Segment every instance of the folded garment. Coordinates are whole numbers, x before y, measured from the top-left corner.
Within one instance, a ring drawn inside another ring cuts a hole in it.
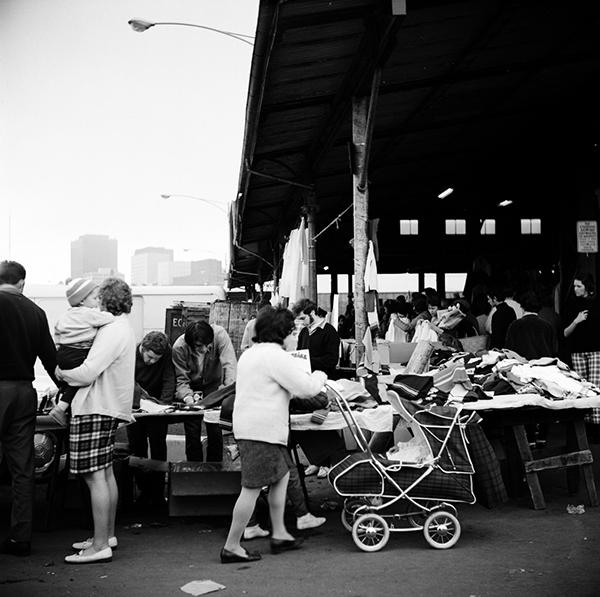
[[[460,383],[464,385],[466,389],[471,389],[472,384],[464,367],[458,363],[454,363],[449,366],[434,373],[432,377],[433,379],[433,385],[439,390],[447,392],[450,391],[455,384]]]
[[[512,385],[505,380],[497,377],[486,381],[483,386],[484,391],[493,392],[494,395],[503,395],[514,394],[515,390]]]
[[[323,424],[329,413],[329,408],[325,408],[314,411],[311,416],[311,422],[318,424]]]
[[[388,389],[394,390],[402,397],[412,400],[418,400],[424,398],[433,386],[433,377],[429,375],[403,374],[399,374],[394,378],[394,382],[392,384],[388,384]]]
[[[370,397],[371,395],[361,383],[345,379],[338,379],[335,383],[339,392],[347,401],[351,401],[361,396],[364,397]]]
[[[472,402],[480,400],[491,400],[491,396],[487,395],[481,387],[477,386],[473,386],[473,388],[466,393],[463,397],[463,402]]]

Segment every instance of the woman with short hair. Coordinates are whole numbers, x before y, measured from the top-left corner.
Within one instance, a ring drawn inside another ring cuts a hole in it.
[[[564,328],[564,333],[571,356],[573,368],[582,378],[600,387],[600,305],[595,289],[594,280],[590,274],[577,273],[573,279],[572,293],[567,302],[564,322],[571,322]],[[586,422],[595,425],[591,430],[594,441],[600,440],[599,426],[600,422],[600,408],[593,408],[590,415],[586,415]]]
[[[292,395],[299,398],[310,398],[321,392],[327,376],[319,370],[308,374],[301,360],[286,352],[286,345],[291,341],[294,328],[294,316],[288,309],[265,307],[257,316],[255,328],[255,343],[240,356],[237,373],[236,392],[233,415],[233,432],[240,451],[241,463],[241,491],[234,507],[232,521],[226,542],[220,554],[222,563],[231,563],[255,561],[261,558],[258,552],[247,552],[240,543],[245,528],[249,520],[262,487],[270,485],[269,506],[272,529],[271,552],[278,553],[299,547],[302,541],[293,537],[286,529],[283,516],[290,468],[294,466],[287,448],[289,432],[289,402]]]
[[[133,422],[132,409],[135,369],[135,336],[128,317],[132,304],[131,290],[123,280],[108,277],[101,285],[98,296],[101,310],[113,313],[115,320],[99,329],[89,353],[82,365],[70,370],[57,369],[57,376],[72,386],[80,386],[72,402],[72,416],[70,424],[70,469],[72,473],[82,476],[90,491],[94,530],[93,537],[72,545],[79,552],[65,557],[66,563],[81,564],[112,561],[112,549],[118,545],[115,535],[115,521],[118,497],[118,490],[113,471],[113,456],[116,429],[121,421]]]

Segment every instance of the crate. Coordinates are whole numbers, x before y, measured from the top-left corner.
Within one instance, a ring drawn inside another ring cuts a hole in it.
[[[247,322],[256,316],[257,310],[257,303],[240,302],[216,301],[211,305],[210,314],[210,323],[220,325],[227,331],[236,352],[236,356],[239,357],[241,352],[240,347],[242,338]]]
[[[222,463],[184,462],[169,463],[169,516],[230,516],[241,487],[241,474],[239,470],[224,470]]]
[[[184,333],[186,326],[190,323],[202,320],[209,321],[211,309],[210,303],[182,303],[166,309],[165,316],[165,333],[170,341],[171,345]]]

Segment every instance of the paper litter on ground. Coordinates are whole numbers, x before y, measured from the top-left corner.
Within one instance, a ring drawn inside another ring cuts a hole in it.
[[[222,590],[226,588],[225,586],[215,582],[211,580],[205,579],[207,580],[194,580],[179,588],[184,592],[196,596],[207,594],[215,591]]]

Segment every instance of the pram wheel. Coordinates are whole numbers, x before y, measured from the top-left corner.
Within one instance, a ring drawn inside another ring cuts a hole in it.
[[[384,518],[376,514],[364,514],[355,521],[352,530],[352,536],[355,543],[361,550],[368,552],[374,552],[383,548],[387,543],[389,539],[390,533],[389,527]]]
[[[344,528],[351,532],[355,521],[355,514],[358,508],[362,506],[368,506],[369,502],[364,498],[347,498],[344,502],[341,514],[341,521]]]
[[[442,510],[438,510],[429,515],[424,524],[423,530],[426,541],[434,548],[439,549],[448,549],[455,545],[460,537],[461,531],[461,526],[456,516],[449,512]]]

